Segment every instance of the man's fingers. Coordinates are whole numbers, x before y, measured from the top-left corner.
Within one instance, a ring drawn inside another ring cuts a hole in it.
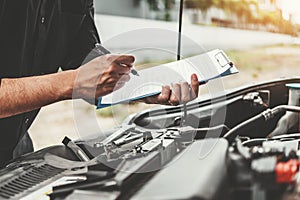
[[[115,91],[121,88],[125,85],[125,82],[120,82],[119,84],[119,82],[115,85],[114,90]]]
[[[178,84],[172,84],[172,92],[170,97],[169,102],[171,105],[177,105],[180,103],[186,103],[198,97],[199,87],[199,83],[198,78],[196,74],[192,74],[191,77],[191,82],[190,87],[187,82],[185,82]]]
[[[171,105],[178,105],[180,103],[181,95],[181,88],[180,84],[176,83],[178,84],[174,84],[170,85],[172,86],[172,92],[170,97],[169,102]]]
[[[117,81],[120,82],[124,82],[124,83],[129,81],[130,80],[130,76],[127,74],[123,74],[119,80]]]
[[[111,75],[118,75],[129,74],[133,65],[135,59],[134,56],[130,55],[110,55],[109,59],[111,63],[110,62],[110,66],[106,71]]]
[[[117,55],[116,60],[115,58],[115,62],[130,66],[132,66],[135,60],[135,57],[131,55]]]
[[[113,63],[111,66],[111,67],[108,71],[109,74],[114,75],[118,75],[129,74],[131,70],[131,67],[133,66],[129,66],[118,63]]]
[[[170,97],[171,91],[170,87],[168,86],[163,86],[162,89],[161,94],[157,96],[157,100],[159,104],[167,104],[170,102],[168,102]]]
[[[145,98],[143,100],[145,103],[154,104],[170,105],[169,100],[171,92],[170,86],[163,86],[162,89],[161,93],[158,95],[153,96]]]
[[[196,74],[192,74],[191,77],[191,99],[194,99],[198,97],[199,87],[199,83],[198,78]]]
[[[181,90],[181,96],[180,103],[185,103],[189,102],[191,97],[190,96],[190,90],[189,86],[187,82],[184,82],[180,84]]]

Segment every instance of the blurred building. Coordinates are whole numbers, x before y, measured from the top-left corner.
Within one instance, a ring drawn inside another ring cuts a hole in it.
[[[300,1],[298,0],[257,0],[259,7],[262,10],[271,11],[269,12],[276,11],[280,11],[282,15],[283,18],[295,24],[300,24],[300,15],[299,11],[300,5]]]
[[[95,0],[96,13],[109,15],[113,15],[131,17],[148,19],[161,20],[174,21],[178,20],[178,15],[180,0],[173,0],[172,7],[167,9],[165,5],[166,0],[157,0],[155,1],[147,0]],[[184,14],[184,19],[186,23],[189,22],[195,24],[214,24],[223,26],[243,28],[244,25],[241,26],[240,16],[236,14],[225,11],[221,8],[217,8],[212,6],[205,11],[198,9],[189,8],[185,7]],[[300,12],[296,12],[300,5],[300,0],[252,0],[257,2],[258,9],[265,12],[279,12],[283,17],[285,19],[291,22],[300,24]],[[251,9],[254,16],[259,16],[254,5]],[[248,24],[246,28],[255,29],[254,25]],[[202,2],[206,0],[198,0]],[[155,4],[155,7],[151,2]]]
[[[281,4],[281,0],[257,0],[258,6],[260,10],[270,11],[270,12],[278,10]]]
[[[148,0],[108,0],[110,1],[104,0],[95,0],[95,5],[96,13],[108,15],[112,15],[121,16],[141,18],[148,19],[166,20],[171,21],[176,21],[178,18],[178,10],[179,4],[176,0],[173,6],[172,9],[165,9],[164,4],[164,0],[160,0],[156,1],[155,9],[150,4]]]
[[[293,23],[300,24],[300,15],[299,11],[300,5],[300,1],[298,0],[282,0],[280,3],[280,7],[282,11],[282,15],[284,19],[291,21]]]
[[[95,5],[96,13],[110,15],[125,16],[129,17],[148,18],[150,15],[150,11],[149,7],[146,2],[147,1],[124,0],[108,0],[110,1],[104,0],[95,0]]]

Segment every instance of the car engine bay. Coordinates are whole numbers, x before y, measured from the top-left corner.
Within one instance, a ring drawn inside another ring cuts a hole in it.
[[[253,200],[300,199],[300,153],[299,149],[300,133],[299,119],[300,78],[295,78],[286,78],[245,86],[226,92],[226,97],[222,96],[211,99],[206,99],[184,105],[146,110],[125,120],[123,124],[106,133],[107,137],[101,137],[83,141],[73,141],[66,137],[63,141],[63,145],[52,146],[30,154],[25,155],[13,161],[0,171],[0,199],[41,199],[46,197],[50,199],[139,199],[214,199],[235,200],[240,199]]]

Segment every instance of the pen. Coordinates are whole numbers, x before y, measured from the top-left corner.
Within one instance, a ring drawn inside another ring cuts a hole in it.
[[[132,74],[136,76],[140,76],[135,68],[132,66],[131,71]],[[119,64],[126,67],[128,65],[124,64]]]
[[[103,47],[100,43],[96,43],[95,46],[96,49],[98,53],[102,55],[106,54],[110,54],[111,52],[107,49]],[[131,73],[136,76],[140,76],[137,70],[133,67],[132,66]]]
[[[133,75],[140,76],[137,71],[134,67],[132,67],[131,72]]]

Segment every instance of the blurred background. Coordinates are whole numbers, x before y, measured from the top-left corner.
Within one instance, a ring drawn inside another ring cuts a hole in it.
[[[189,57],[216,48],[224,50],[240,71],[237,75],[230,76],[222,79],[226,91],[244,85],[285,77],[300,75],[300,11],[300,0],[184,0],[181,57]],[[95,20],[103,45],[114,53],[133,53],[137,59],[137,68],[146,65],[154,65],[158,63],[164,63],[176,60],[178,23],[180,0],[95,0]],[[54,144],[60,144],[64,136],[68,136],[73,139],[82,139],[82,127],[87,127],[86,131],[97,135],[100,129],[104,131],[117,126],[129,115],[159,105],[147,105],[140,103],[135,103],[114,106],[96,111],[94,106],[83,103],[76,107],[73,101],[64,101],[43,108],[29,131],[34,141],[35,150]],[[90,116],[95,116],[98,126],[93,127],[86,124]],[[201,101],[201,91],[205,91],[206,86],[202,86],[199,97]]]

